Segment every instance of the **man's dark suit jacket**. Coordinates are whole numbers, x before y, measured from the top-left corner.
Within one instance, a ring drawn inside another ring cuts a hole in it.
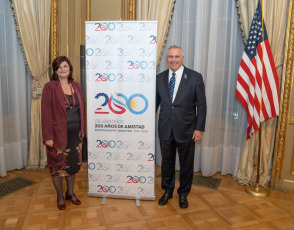
[[[184,67],[183,75],[175,98],[173,104],[170,97],[168,88],[169,76],[169,69],[157,75],[156,82],[156,112],[160,104],[160,110],[158,128],[159,137],[161,141],[167,141],[170,139],[172,130],[175,140],[179,143],[189,142],[192,138],[193,132],[194,130],[205,131],[206,109],[207,111],[206,104],[205,89],[203,79],[200,73]]]
[[[65,149],[67,144],[67,121],[64,96],[59,81],[53,80],[45,84],[42,95],[41,108],[41,115],[42,131],[43,143],[48,140],[53,140],[53,148]],[[81,131],[81,137],[82,139],[85,133],[84,110],[83,96],[82,89],[81,85],[77,82],[73,81],[71,83],[75,93],[79,101],[80,109]]]

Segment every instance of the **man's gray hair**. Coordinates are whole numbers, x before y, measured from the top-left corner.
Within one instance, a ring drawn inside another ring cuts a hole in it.
[[[169,50],[173,48],[177,48],[180,49],[182,48],[176,45],[172,45],[167,49]]]
[[[181,53],[181,56],[183,56],[183,52],[181,48],[182,47],[180,47],[176,45],[173,45],[169,46],[169,47],[167,51],[169,51],[171,49],[180,49]]]

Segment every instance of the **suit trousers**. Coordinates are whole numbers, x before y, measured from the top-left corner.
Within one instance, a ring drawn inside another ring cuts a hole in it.
[[[179,143],[172,137],[167,141],[161,141],[160,139],[160,144],[162,156],[162,164],[161,168],[162,178],[161,186],[164,191],[173,193],[175,185],[175,173],[176,153],[176,149],[178,149],[179,158],[180,164],[180,185],[177,191],[179,196],[187,196],[190,192],[193,179],[194,160],[195,150],[195,143],[191,138],[191,141],[184,143]]]

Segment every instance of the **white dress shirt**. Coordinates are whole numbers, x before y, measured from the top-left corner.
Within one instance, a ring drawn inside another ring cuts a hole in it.
[[[178,89],[181,79],[184,69],[183,65],[174,73],[176,73],[175,80],[176,78],[175,82],[175,86],[174,89],[172,102],[173,102],[176,96]],[[169,82],[172,76],[173,71],[170,68],[169,71]]]

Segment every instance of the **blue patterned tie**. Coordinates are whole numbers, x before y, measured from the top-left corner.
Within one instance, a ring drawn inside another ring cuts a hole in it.
[[[176,75],[173,71],[172,76],[169,82],[169,90],[171,99],[173,99],[173,95],[175,83],[175,79],[176,81],[175,76]]]

